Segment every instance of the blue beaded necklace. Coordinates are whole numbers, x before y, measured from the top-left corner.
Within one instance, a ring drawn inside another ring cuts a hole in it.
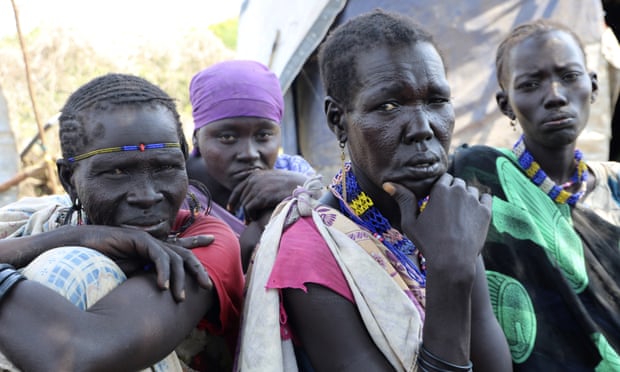
[[[513,151],[518,159],[519,164],[531,181],[550,197],[555,202],[561,204],[565,203],[574,206],[586,191],[588,175],[587,166],[583,159],[583,155],[581,151],[576,149],[574,153],[574,159],[577,164],[575,171],[570,180],[562,185],[558,185],[549,178],[527,149],[523,140],[524,136],[522,135],[513,147]],[[574,194],[564,190],[576,183],[581,183],[581,187],[579,191]]]
[[[372,200],[360,187],[351,169],[351,165],[348,161],[344,166],[345,172],[346,192],[347,200],[343,200],[342,177],[342,169],[334,178],[330,188],[340,196],[339,201],[340,211],[357,224],[364,227],[374,235],[402,264],[410,277],[418,283],[421,287],[425,289],[426,277],[426,262],[421,253],[409,239],[391,226],[389,222],[375,206]],[[428,196],[418,202],[420,212],[424,209],[428,200]],[[411,260],[410,256],[418,257],[420,268]]]

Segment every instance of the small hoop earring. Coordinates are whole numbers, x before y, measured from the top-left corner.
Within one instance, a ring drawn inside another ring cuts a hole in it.
[[[77,212],[77,224],[79,225],[83,225],[82,208],[81,202],[78,197],[76,197],[73,202],[72,209],[73,211]]]
[[[339,145],[339,146],[341,150],[341,178],[342,196],[345,203],[347,202],[346,178],[345,159],[346,159],[345,150],[345,142],[341,141],[340,140]]]

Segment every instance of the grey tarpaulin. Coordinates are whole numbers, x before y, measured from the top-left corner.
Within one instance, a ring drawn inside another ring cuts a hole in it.
[[[7,103],[2,93],[2,89],[0,87],[0,183],[4,183],[13,177],[17,173],[19,165],[19,155],[17,151],[14,137],[9,120]],[[12,188],[0,194],[0,206],[7,204],[13,201],[17,198],[18,188],[13,186]]]
[[[589,67],[598,73],[601,91],[592,110],[590,123],[580,138],[579,146],[589,159],[607,160],[609,150],[611,110],[607,66],[601,54],[601,37],[604,26],[604,16],[600,0],[445,0],[432,2],[427,0],[351,0],[347,1],[313,0],[246,0],[242,7],[239,23],[237,58],[257,59],[270,66],[279,77],[285,93],[287,105],[283,122],[283,147],[286,152],[301,154],[326,175],[330,176],[340,157],[337,142],[326,125],[323,110],[323,89],[318,76],[314,47],[327,33],[328,29],[357,14],[377,8],[401,12],[409,15],[434,34],[446,61],[457,119],[452,147],[464,144],[485,144],[508,147],[516,141],[520,132],[513,132],[507,119],[497,109],[495,99],[497,88],[494,66],[495,48],[511,28],[526,21],[538,18],[550,18],[566,23],[576,31],[586,45]]]

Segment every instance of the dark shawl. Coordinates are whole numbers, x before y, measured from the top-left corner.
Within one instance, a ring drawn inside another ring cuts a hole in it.
[[[451,173],[493,193],[493,218],[483,253],[493,308],[508,340],[516,371],[591,371],[604,360],[610,364],[608,370],[620,370],[620,296],[620,228],[609,223],[581,205],[571,208],[564,204],[556,204],[528,179],[509,150],[497,150],[483,145],[458,149],[453,158]]]

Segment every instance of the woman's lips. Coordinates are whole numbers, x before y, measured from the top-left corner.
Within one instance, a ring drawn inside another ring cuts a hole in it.
[[[436,176],[441,173],[443,169],[440,162],[422,162],[414,164],[407,164],[401,168],[402,172],[395,177],[389,180],[398,183],[409,181],[418,181],[427,179],[432,178]]]
[[[155,233],[157,233],[166,230],[168,226],[167,221],[161,221],[161,222],[150,224],[120,224],[120,227],[128,228],[132,229],[141,230],[146,232],[152,235],[159,235]]]
[[[571,124],[574,118],[572,116],[568,115],[564,115],[560,116],[556,116],[548,118],[544,120],[543,125],[546,126],[555,126],[566,125]]]
[[[231,178],[239,180],[242,180],[246,178],[251,174],[257,171],[261,170],[261,168],[255,167],[253,168],[248,168],[243,170],[237,171],[231,174]]]

